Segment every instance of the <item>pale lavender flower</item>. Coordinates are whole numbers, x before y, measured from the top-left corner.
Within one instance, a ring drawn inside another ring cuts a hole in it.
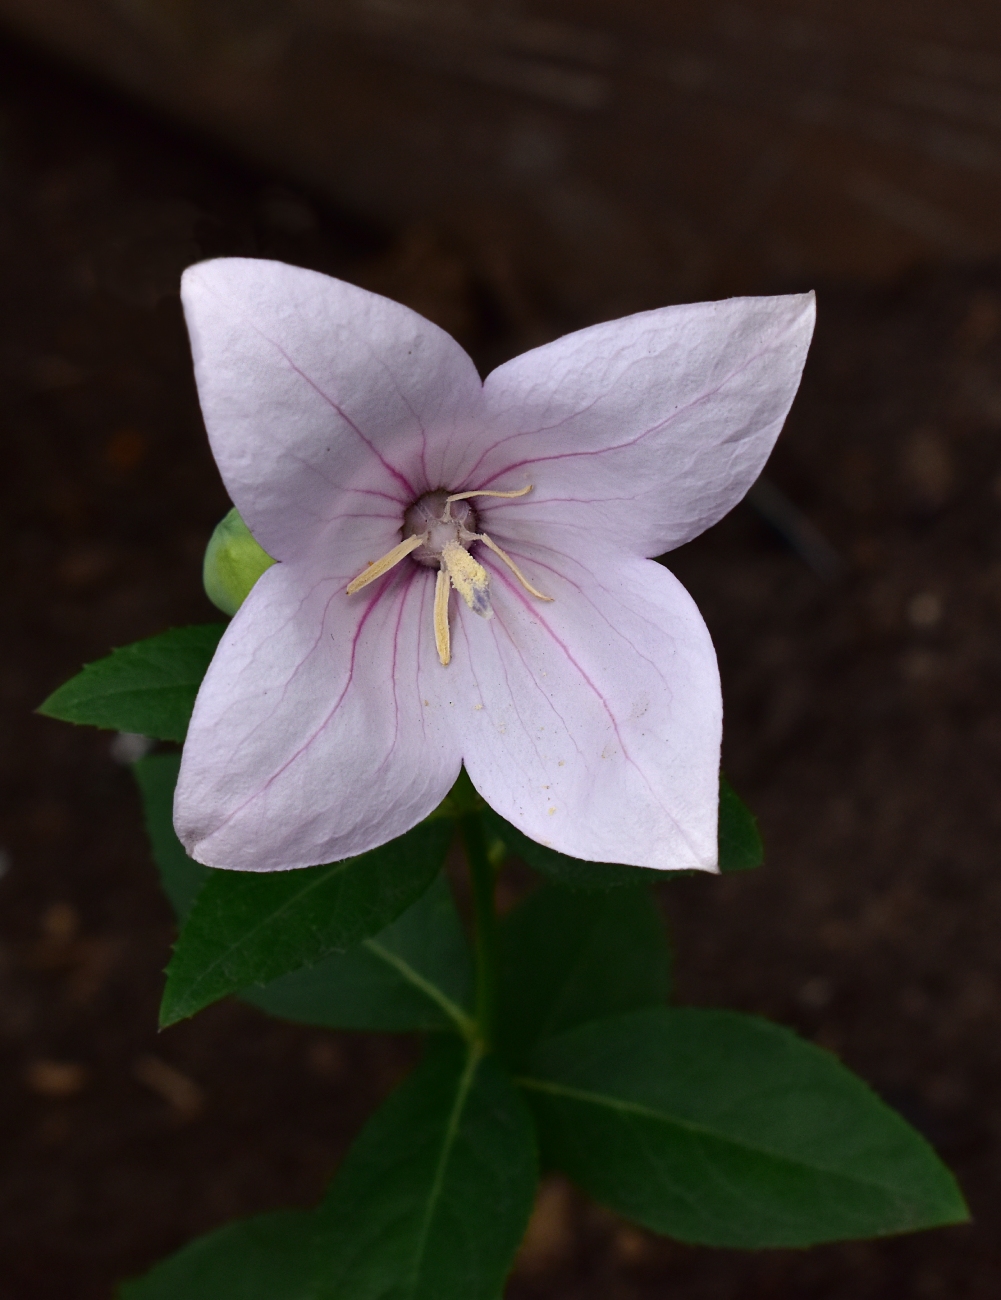
[[[271,871],[327,862],[363,852],[407,831],[439,805],[464,765],[482,798],[529,837],[579,858],[661,868],[714,868],[722,704],[715,654],[704,621],[678,580],[652,558],[681,545],[718,520],[746,493],[768,457],[797,389],[814,323],[813,295],[742,299],[659,309],[586,329],[517,357],[481,380],[467,354],[440,329],[399,304],[317,273],[263,260],[225,259],[193,266],[184,276],[183,294],[201,403],[213,451],[230,496],[260,545],[278,561],[264,573],[228,627],[199,693],[184,751],[175,804],[176,829],[192,857],[218,867]]]

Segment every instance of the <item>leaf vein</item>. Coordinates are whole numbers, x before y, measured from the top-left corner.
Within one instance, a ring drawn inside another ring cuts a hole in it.
[[[522,1088],[610,1109],[632,1119],[643,1119],[685,1131],[694,1137],[727,1144],[758,1156],[763,1156],[791,1167],[829,1174],[859,1186],[876,1188],[899,1200],[900,1189],[876,1178],[863,1178],[832,1165],[819,1162],[811,1163],[728,1134],[716,1131],[704,1124],[670,1115],[643,1104],[547,1080],[521,1076],[514,1080]]]

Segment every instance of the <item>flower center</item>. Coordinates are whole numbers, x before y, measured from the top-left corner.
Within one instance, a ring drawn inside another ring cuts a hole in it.
[[[478,539],[476,516],[468,501],[463,499],[451,502],[445,489],[425,495],[407,509],[404,517],[403,540],[419,534],[424,542],[410,553],[412,559],[427,566],[440,567],[446,546],[457,543],[467,547],[473,541]]]
[[[489,573],[468,551],[473,542],[481,542],[510,569],[528,592],[542,601],[552,600],[529,583],[513,560],[486,533],[476,532],[477,518],[467,499],[479,496],[506,498],[519,498],[532,490],[530,485],[517,491],[476,490],[450,494],[444,489],[425,494],[405,510],[403,527],[403,540],[349,583],[345,592],[350,596],[385,574],[408,556],[419,564],[437,568],[434,605],[434,633],[440,661],[444,667],[450,662],[450,636],[448,606],[450,590],[454,588],[473,612],[487,619],[494,617],[488,590]]]

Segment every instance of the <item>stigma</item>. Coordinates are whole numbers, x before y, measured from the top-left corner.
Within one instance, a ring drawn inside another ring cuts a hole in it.
[[[489,574],[468,549],[474,543],[482,543],[507,566],[526,590],[538,600],[552,600],[530,584],[514,561],[484,532],[477,531],[477,519],[469,500],[476,497],[515,498],[523,496],[532,490],[532,484],[516,491],[479,490],[449,494],[444,489],[427,493],[411,505],[404,515],[403,540],[351,581],[345,590],[350,597],[409,557],[418,564],[437,568],[433,614],[435,642],[441,664],[446,667],[450,661],[449,597],[452,589],[456,590],[472,612],[486,619],[494,617],[489,592]]]

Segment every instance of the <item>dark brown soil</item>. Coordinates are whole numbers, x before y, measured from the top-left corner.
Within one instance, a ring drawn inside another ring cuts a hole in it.
[[[414,1043],[297,1029],[227,1002],[158,1037],[154,1021],[172,921],[154,880],[128,770],[112,758],[109,737],[34,717],[31,709],[85,660],[171,625],[213,617],[198,583],[202,547],[226,504],[200,426],[175,288],[188,262],[219,252],[276,256],[355,279],[408,301],[458,333],[484,365],[572,322],[549,320],[544,303],[420,228],[394,236],[326,210],[271,178],[252,176],[131,110],[9,51],[0,55],[0,341],[4,618],[0,923],[0,1300],[108,1300],[116,1283],[196,1234],[239,1214],[315,1201],[363,1118],[414,1058]],[[674,882],[662,891],[676,936],[680,998],[767,1013],[834,1049],[927,1133],[960,1176],[975,1214],[974,1226],[881,1243],[754,1255],[679,1247],[624,1227],[557,1183],[548,1184],[510,1294],[518,1299],[992,1298],[1001,1284],[998,1139],[1001,1134],[1001,882],[997,878],[1001,573],[1001,269],[943,269],[889,290],[821,287],[821,322],[802,393],[769,473],[844,555],[848,573],[837,583],[821,580],[746,506],[672,559],[704,611],[720,652],[727,706],[726,768],[762,820],[769,865],[745,878]]]

